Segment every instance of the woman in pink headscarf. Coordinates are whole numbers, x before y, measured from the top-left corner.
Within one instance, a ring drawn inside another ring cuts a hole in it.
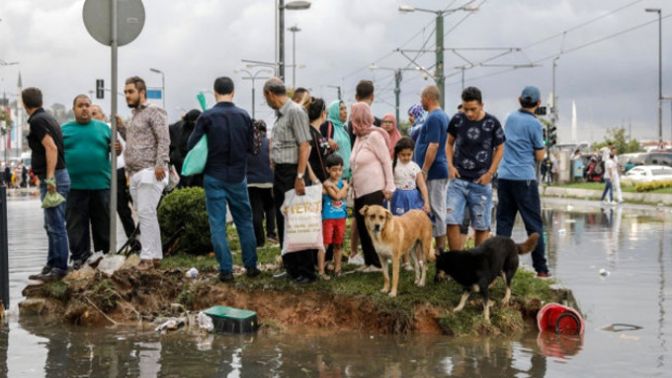
[[[397,143],[402,137],[397,127],[397,121],[395,116],[392,112],[384,115],[381,124],[381,128],[387,132],[389,136],[389,142],[388,146],[390,151],[391,158],[394,158],[394,149]]]
[[[351,115],[351,122],[353,131],[357,138],[353,147],[350,160],[352,173],[352,187],[355,199],[354,212],[365,262],[363,270],[369,272],[380,271],[380,263],[377,255],[365,225],[364,219],[359,211],[366,205],[383,205],[385,200],[390,200],[395,187],[389,147],[390,139],[388,132],[373,125],[374,117],[368,104],[359,101],[352,106]]]

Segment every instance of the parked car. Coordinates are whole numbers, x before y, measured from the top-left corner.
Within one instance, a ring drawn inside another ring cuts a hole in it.
[[[644,161],[645,165],[662,165],[672,167],[672,152],[660,151],[656,151],[654,152],[648,153],[645,157]]]
[[[634,167],[623,176],[623,182],[629,182],[634,184],[658,181],[672,181],[672,167],[657,165],[645,165]]]

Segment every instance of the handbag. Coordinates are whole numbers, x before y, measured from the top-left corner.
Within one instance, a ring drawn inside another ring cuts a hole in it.
[[[281,208],[285,220],[284,225],[284,244],[282,248],[281,254],[284,255],[288,253],[312,249],[324,249],[322,229],[322,193],[323,189],[322,185],[313,185],[305,188],[305,195],[301,196],[296,195],[295,189],[292,189],[285,194],[285,199]]]
[[[181,175],[184,176],[190,176],[203,173],[205,166],[207,162],[208,152],[208,146],[207,135],[203,135],[199,141],[187,154],[183,163]]]

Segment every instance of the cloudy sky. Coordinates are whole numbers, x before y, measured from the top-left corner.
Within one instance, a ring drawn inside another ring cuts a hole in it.
[[[672,14],[672,3],[668,0],[563,0],[551,1],[517,0],[475,0],[481,6],[476,13],[455,12],[445,17],[446,48],[523,48],[488,62],[499,66],[539,64],[534,68],[478,67],[465,70],[465,83],[482,88],[487,110],[502,119],[516,107],[516,98],[524,85],[537,84],[546,98],[551,90],[553,57],[560,54],[557,71],[557,90],[560,113],[560,142],[569,142],[572,100],[576,102],[580,140],[600,139],[608,127],[631,126],[634,137],[653,138],[657,137],[657,22],[585,47],[579,47],[657,19],[643,9],[663,7],[663,16]],[[237,84],[237,104],[251,110],[251,83],[234,71],[245,67],[241,59],[274,60],[274,0],[144,0],[147,21],[139,38],[119,51],[119,78],[137,74],[145,78],[149,86],[160,86],[161,76],[150,72],[150,66],[165,71],[167,109],[172,121],[184,110],[196,107],[195,93],[210,88],[216,76],[231,75]],[[342,87],[345,100],[352,102],[357,80],[370,78],[376,82],[375,114],[381,115],[394,109],[393,72],[367,69],[373,61],[381,68],[414,67],[394,49],[434,49],[434,15],[426,13],[400,13],[397,6],[408,3],[430,9],[451,9],[465,4],[467,0],[314,0],[310,10],[286,12],[286,26],[297,25],[303,30],[296,35],[298,65],[296,82],[328,100],[336,99],[335,84]],[[25,86],[42,87],[46,103],[70,103],[74,95],[92,90],[98,77],[110,85],[110,50],[89,37],[82,20],[83,0],[1,0],[0,11],[0,60],[21,62],[19,66],[0,67],[0,89],[14,93],[19,69]],[[451,51],[445,53],[447,81],[446,106],[451,111],[458,104],[461,87],[461,71],[454,68],[467,62]],[[401,89],[401,112],[417,101],[422,87],[433,82],[420,71],[404,71]],[[672,17],[663,20],[663,94],[672,97]],[[458,50],[465,59],[478,64],[502,51]],[[406,53],[433,73],[434,53]],[[664,103],[664,137],[669,138],[672,131],[671,103]],[[272,112],[257,95],[257,116],[272,120]],[[286,58],[291,65],[291,32],[286,35]],[[109,94],[101,104],[109,112]],[[122,114],[129,114],[123,102],[120,107]],[[291,69],[287,69],[287,79],[291,84]]]

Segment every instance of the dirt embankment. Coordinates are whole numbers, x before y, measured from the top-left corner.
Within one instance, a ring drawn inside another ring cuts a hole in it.
[[[474,295],[469,310],[454,314],[444,306],[420,302],[407,306],[388,298],[374,300],[368,295],[346,295],[327,290],[322,286],[298,286],[281,279],[262,277],[255,281],[242,278],[232,285],[218,283],[215,274],[205,274],[196,279],[185,278],[182,270],[161,270],[142,272],[131,268],[119,270],[110,276],[94,270],[79,271],[68,276],[65,281],[25,287],[23,294],[27,299],[20,304],[21,316],[40,315],[75,324],[86,325],[98,325],[145,322],[149,324],[158,317],[189,311],[196,311],[218,304],[256,311],[261,323],[266,326],[284,328],[308,327],[316,329],[349,330],[391,334],[408,333],[443,334],[487,333],[491,334],[520,332],[541,307],[541,301],[515,299],[510,306],[493,311],[492,326],[482,322],[480,298]]]

